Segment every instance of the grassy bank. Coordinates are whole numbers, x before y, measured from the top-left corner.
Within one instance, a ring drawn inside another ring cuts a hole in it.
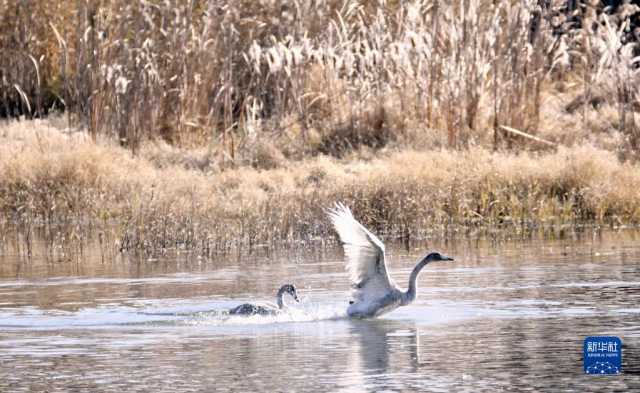
[[[627,4],[608,14],[599,1],[582,2],[576,9],[566,9],[571,2],[527,0],[513,1],[464,0],[459,2],[324,0],[305,2],[233,1],[32,1],[0,0],[0,116],[45,116],[50,107],[65,108],[64,118],[0,123],[0,230],[13,225],[28,238],[33,228],[44,228],[52,244],[95,234],[117,248],[152,251],[180,247],[208,253],[236,244],[249,245],[323,237],[329,230],[323,210],[339,200],[349,204],[366,223],[379,231],[407,239],[451,230],[498,226],[524,227],[581,223],[637,223],[639,219],[640,95],[639,49],[629,23],[637,9]]]
[[[207,169],[208,151],[178,150],[167,145],[149,143],[142,146],[137,156],[110,141],[93,141],[81,133],[68,135],[42,121],[11,123],[0,128],[0,209],[3,228],[17,225],[23,232],[36,227],[52,228],[52,237],[85,236],[90,232],[113,240],[118,249],[133,249],[151,252],[178,247],[210,253],[236,245],[248,245],[313,239],[331,232],[323,209],[344,200],[367,225],[391,236],[414,238],[481,226],[520,226],[566,224],[585,222],[620,224],[640,222],[640,168],[637,164],[621,163],[614,153],[586,144],[544,153],[495,153],[480,147],[459,151],[438,150],[420,151],[408,149],[370,152],[366,149],[343,159],[322,156],[281,163],[278,168],[267,170],[244,167],[222,171]]]

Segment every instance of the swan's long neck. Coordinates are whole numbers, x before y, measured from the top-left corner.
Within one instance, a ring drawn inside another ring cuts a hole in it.
[[[277,305],[279,309],[282,309],[284,306],[283,297],[286,292],[286,288],[285,287],[281,287],[277,294]]]
[[[425,259],[417,264],[414,268],[409,278],[409,283],[408,290],[403,293],[401,305],[405,305],[410,303],[414,301],[416,297],[417,289],[417,280],[418,276],[421,271],[430,261]]]

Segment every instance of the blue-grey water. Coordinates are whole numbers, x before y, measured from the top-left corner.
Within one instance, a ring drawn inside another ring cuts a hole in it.
[[[604,231],[590,229],[553,238],[541,236],[528,238],[433,241],[412,245],[388,246],[389,269],[397,283],[404,284],[416,259],[428,250],[437,250],[457,258],[454,262],[431,264],[421,274],[418,301],[375,320],[349,320],[344,317],[349,290],[340,247],[314,248],[275,252],[259,251],[201,259],[187,254],[150,258],[109,255],[89,247],[79,257],[44,251],[28,259],[19,244],[5,243],[0,250],[0,392],[50,391],[153,392],[267,391],[272,392],[374,392],[617,391],[640,389],[640,232],[632,230]],[[615,335],[624,341],[622,375],[594,376],[583,374],[582,353],[583,338],[590,335]],[[294,282],[303,300],[278,317],[230,317],[220,312],[245,301],[272,301],[276,289],[283,283]]]

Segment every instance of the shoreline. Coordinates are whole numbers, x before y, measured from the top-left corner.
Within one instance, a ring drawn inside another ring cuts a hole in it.
[[[323,253],[343,249],[335,233],[304,239],[282,241],[278,240],[250,245],[243,243],[212,244],[207,247],[189,247],[182,242],[165,248],[151,247],[122,249],[118,239],[113,238],[114,227],[106,227],[92,223],[87,224],[82,235],[65,230],[65,226],[32,225],[29,229],[14,222],[0,227],[3,231],[0,241],[0,258],[10,261],[70,262],[79,263],[86,259],[108,261],[126,260],[144,262],[154,262],[161,259],[192,260],[200,262],[245,256],[266,257],[273,255],[291,255]],[[572,239],[598,238],[608,235],[637,237],[640,233],[640,225],[606,225],[589,222],[579,222],[566,224],[512,225],[447,228],[442,231],[435,231],[407,239],[396,233],[375,233],[385,244],[396,252],[413,252],[417,250],[436,250],[451,247],[467,247],[478,242],[490,243],[496,246],[512,243],[518,244],[534,241],[566,241]]]
[[[348,204],[362,223],[378,233],[409,240],[446,232],[447,228],[473,230],[504,225],[509,228],[592,224],[617,226],[638,224],[640,220],[640,165],[619,162],[614,153],[589,145],[562,147],[550,152],[496,152],[480,147],[458,150],[423,151],[400,147],[342,159],[320,156],[284,162],[277,168],[265,170],[241,167],[217,171],[207,171],[174,162],[152,142],[137,155],[108,141],[93,141],[82,134],[70,136],[42,121],[8,123],[0,134],[0,209],[4,217],[0,222],[4,233],[8,227],[34,228],[40,226],[55,228],[59,238],[81,236],[89,229],[114,240],[119,249],[151,253],[178,246],[207,255],[230,244],[241,246],[294,242],[333,235],[324,211],[338,200]]]

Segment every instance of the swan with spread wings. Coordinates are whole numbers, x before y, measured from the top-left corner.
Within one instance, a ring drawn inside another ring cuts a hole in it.
[[[353,298],[347,310],[347,314],[351,317],[360,318],[369,318],[376,317],[410,303],[415,300],[417,291],[416,282],[418,276],[424,266],[435,261],[452,261],[452,258],[436,253],[430,253],[421,259],[410,274],[408,290],[404,291],[398,287],[388,274],[385,258],[385,246],[378,238],[355,219],[348,207],[337,202],[335,208],[329,210],[328,214],[343,244],[346,260],[346,266],[353,289]]]

